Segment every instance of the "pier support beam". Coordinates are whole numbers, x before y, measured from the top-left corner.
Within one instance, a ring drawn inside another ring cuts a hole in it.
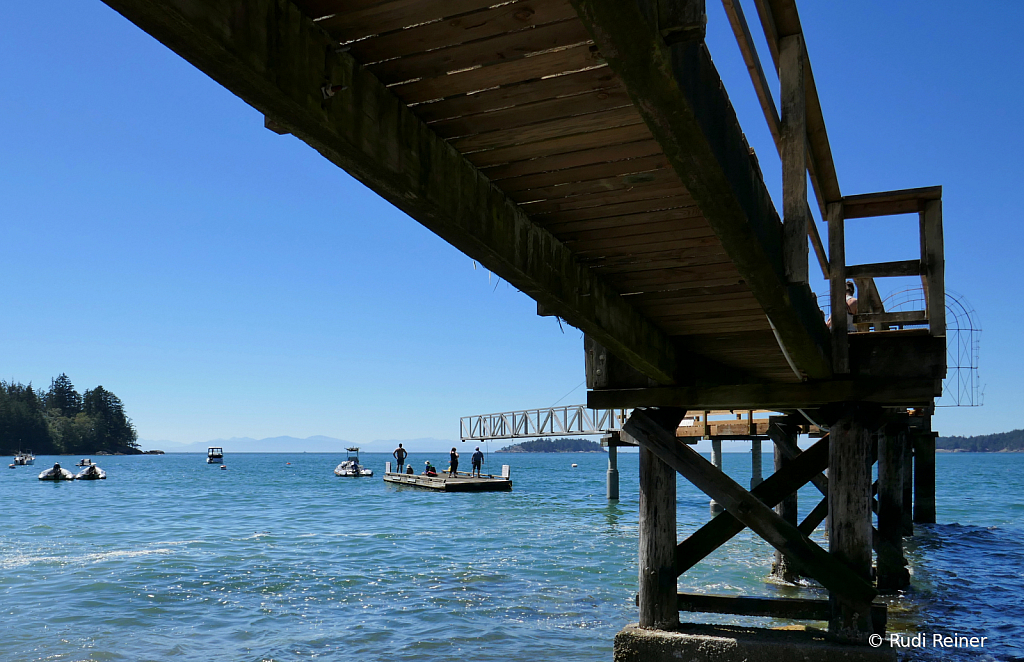
[[[776,549],[771,573],[774,577],[786,582],[794,582],[799,575],[796,564],[781,551]],[[791,524],[796,525],[798,516],[798,503],[796,490],[783,499],[775,508],[780,517]],[[782,443],[777,442],[773,444],[774,450],[774,465],[776,473],[782,470],[790,463],[788,456],[784,451]],[[782,426],[777,423],[772,423],[769,427],[769,435],[782,441],[782,436],[794,446],[796,441],[789,428]]]
[[[936,523],[935,486],[935,433],[930,431],[916,434],[914,440],[914,505],[913,522],[918,523]]]
[[[880,426],[880,409],[868,405],[845,403],[840,406],[838,419],[830,428],[829,495],[829,552],[862,579],[870,581],[872,558],[872,431]],[[870,603],[842,597],[831,591],[832,615],[828,632],[842,639],[861,640],[871,633]]]
[[[656,629],[671,629],[679,625],[679,615],[677,603],[677,575],[675,571],[676,535],[676,480],[675,471],[648,448],[641,444],[639,456],[639,623],[641,628]]]
[[[878,545],[877,570],[877,586],[879,590],[895,591],[908,587],[910,580],[903,552],[903,488],[905,448],[907,443],[906,431],[902,426],[888,425],[881,430],[878,436],[878,534],[888,545]]]
[[[712,463],[718,470],[723,470],[722,443],[721,439],[712,439],[711,442],[712,447],[711,456]],[[710,502],[710,512],[713,517],[723,512],[724,507],[714,499],[712,498]]]
[[[762,444],[760,438],[755,438],[751,440],[751,474],[750,489],[752,490],[763,481],[762,474]]]
[[[913,519],[913,435],[909,430],[904,429],[904,441],[902,445],[903,453],[902,466],[903,470],[902,531],[904,538],[914,534]]]
[[[612,435],[608,443],[608,467],[607,471],[606,488],[607,496],[608,500],[619,500],[619,473],[617,467],[617,435]]]

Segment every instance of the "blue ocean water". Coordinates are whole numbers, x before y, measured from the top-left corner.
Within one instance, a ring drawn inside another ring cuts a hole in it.
[[[620,453],[621,501],[605,501],[605,455],[490,454],[485,469],[498,473],[501,463],[512,464],[512,493],[442,494],[384,484],[379,477],[388,456],[368,454],[362,458],[378,475],[368,479],[335,478],[331,470],[344,456],[329,454],[236,454],[226,457],[227,472],[193,454],[101,458],[109,480],[53,484],[37,481],[36,474],[57,460],[70,465],[72,458],[38,457],[36,466],[1,470],[0,497],[5,506],[0,537],[0,660],[260,661],[323,660],[610,660],[614,633],[636,619],[637,455]],[[983,652],[917,650],[924,659],[1021,659],[1024,655],[1024,551],[1024,454],[939,454],[938,525],[920,527],[908,546],[914,574],[912,591],[892,603],[891,628],[900,632],[947,632],[990,637]],[[760,595],[815,595],[815,590],[778,587],[766,581],[773,551],[746,531],[681,578],[681,590]],[[708,519],[708,498],[679,479],[679,534],[681,538]],[[742,485],[749,480],[749,455],[725,454],[725,469]],[[781,623],[683,614],[699,621]],[[445,467],[444,454],[412,454],[414,467],[428,458]],[[813,490],[800,492],[802,513],[819,501]]]

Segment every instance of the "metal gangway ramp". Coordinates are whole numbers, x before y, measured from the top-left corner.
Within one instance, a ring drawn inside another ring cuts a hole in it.
[[[469,416],[460,418],[460,436],[462,441],[473,440],[484,441],[488,440],[571,435],[593,435],[619,431],[629,411],[625,409],[608,409],[600,410],[590,409],[585,405],[572,405]]]

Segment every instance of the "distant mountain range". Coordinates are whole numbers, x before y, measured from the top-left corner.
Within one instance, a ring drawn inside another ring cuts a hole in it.
[[[303,439],[287,436],[257,439],[247,437],[226,439],[216,439],[204,442],[197,442],[186,444],[164,440],[151,440],[139,439],[140,446],[144,451],[157,449],[172,453],[206,453],[208,447],[215,446],[223,448],[226,453],[343,453],[347,447],[357,445],[363,453],[383,452],[390,453],[401,443],[411,452],[443,452],[460,445],[457,441],[426,438],[403,440],[376,440],[369,442],[356,444],[345,440],[319,435]]]

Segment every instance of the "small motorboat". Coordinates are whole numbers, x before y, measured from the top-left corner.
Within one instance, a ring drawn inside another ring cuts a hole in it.
[[[358,451],[358,447],[351,447],[347,449],[347,459],[335,468],[334,474],[339,477],[364,477],[373,475],[373,471],[364,467],[359,464]]]
[[[30,465],[34,464],[35,457],[33,455],[31,450],[25,452],[19,451],[14,457],[14,464],[22,466]]]
[[[39,474],[38,479],[45,481],[63,481],[61,480],[72,481],[75,479],[75,475],[69,470],[61,468],[60,463],[55,463],[52,468],[46,470]]]
[[[106,479],[106,474],[104,470],[100,469],[97,465],[91,463],[87,465],[79,465],[86,467],[74,477],[77,480],[95,480]]]
[[[89,458],[84,458],[78,462],[75,466],[84,467],[95,466]]]
[[[227,469],[226,465],[220,465],[220,469],[223,470],[227,470]]]
[[[224,455],[222,447],[209,447],[208,449],[207,464],[221,464]]]

